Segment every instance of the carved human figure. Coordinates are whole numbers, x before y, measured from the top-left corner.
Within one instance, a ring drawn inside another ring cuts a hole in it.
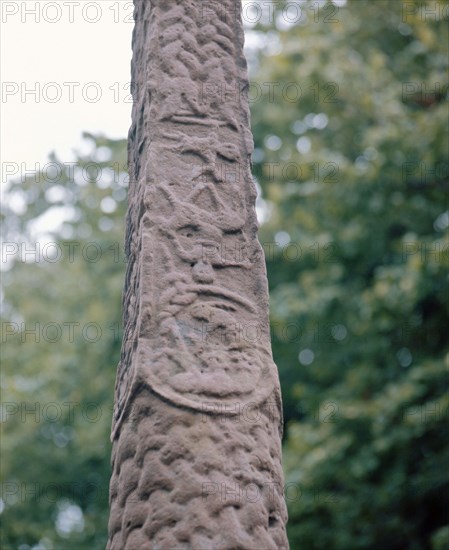
[[[250,170],[252,146],[246,91],[248,87],[239,1],[135,0],[135,28],[133,42],[133,120],[129,140],[130,183],[126,243],[128,262],[123,301],[124,337],[118,370],[112,434],[113,446],[108,550],[163,549],[288,549],[285,531],[286,513],[280,457],[282,422],[279,381],[270,346],[267,282],[254,205],[256,193]]]

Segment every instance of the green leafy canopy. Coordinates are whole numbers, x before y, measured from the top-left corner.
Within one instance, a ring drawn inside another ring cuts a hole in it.
[[[281,380],[285,419],[284,460],[291,549],[441,549],[449,547],[448,490],[448,316],[449,212],[447,194],[449,189],[448,94],[448,1],[300,1],[301,17],[285,16],[287,3],[277,2],[271,17],[253,18],[246,35],[252,82],[249,91],[255,147],[253,170],[261,192],[257,204],[269,278],[272,345]],[[113,389],[121,338],[121,295],[126,264],[122,247],[126,206],[126,141],[85,134],[88,153],[78,153],[75,168],[52,155],[44,172],[13,182],[7,192],[10,207],[3,206],[5,260],[3,266],[2,360],[4,377],[2,384],[3,453],[2,470],[2,548],[105,548],[107,526],[110,447],[109,442]],[[60,219],[51,231],[48,222]]]

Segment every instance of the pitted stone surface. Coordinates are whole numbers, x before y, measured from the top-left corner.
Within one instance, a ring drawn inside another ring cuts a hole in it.
[[[233,417],[185,410],[163,401],[149,389],[143,389],[133,401],[129,416],[123,424],[113,449],[113,473],[110,490],[111,504],[108,548],[112,550],[165,549],[225,550],[230,549],[278,550],[288,548],[285,536],[285,512],[278,426],[277,404],[273,403]]]
[[[134,102],[129,140],[130,185],[126,243],[128,263],[123,300],[124,337],[117,377],[113,429],[113,465],[108,549],[175,549],[288,548],[285,532],[286,514],[280,458],[281,411],[278,375],[271,353],[268,319],[268,291],[262,250],[257,239],[257,221],[254,208],[256,193],[250,170],[250,158],[253,147],[249,124],[247,68],[244,58],[240,3],[233,0],[135,0],[132,73]]]

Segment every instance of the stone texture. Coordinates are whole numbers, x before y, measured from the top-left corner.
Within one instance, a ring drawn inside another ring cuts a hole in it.
[[[239,1],[135,0],[132,73],[134,102],[129,140],[130,183],[126,243],[128,262],[123,302],[124,337],[118,370],[112,434],[113,448],[108,549],[112,550],[163,549],[271,549],[288,548],[285,532],[286,513],[280,457],[282,420],[278,372],[272,359],[269,333],[267,280],[261,247],[257,240],[257,222],[254,206],[256,193],[250,169],[252,147],[247,96],[248,84]]]

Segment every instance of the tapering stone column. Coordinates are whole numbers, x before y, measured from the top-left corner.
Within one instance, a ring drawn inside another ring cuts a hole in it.
[[[123,302],[124,338],[117,378],[112,436],[113,446],[108,550],[241,549],[276,550],[288,548],[285,530],[286,515],[281,464],[281,403],[277,369],[272,359],[269,332],[267,280],[262,249],[257,240],[256,193],[249,166],[253,143],[249,127],[248,86],[239,0],[135,0],[132,73],[134,102],[129,140],[130,185],[126,243],[128,262]]]

